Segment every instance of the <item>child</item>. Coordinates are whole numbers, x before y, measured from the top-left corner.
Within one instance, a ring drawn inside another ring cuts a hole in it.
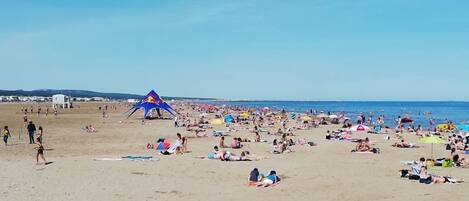
[[[3,130],[2,129],[3,140],[5,144],[6,147],[7,145],[9,136],[10,137],[11,137],[10,130],[9,132],[8,126],[5,126]]]

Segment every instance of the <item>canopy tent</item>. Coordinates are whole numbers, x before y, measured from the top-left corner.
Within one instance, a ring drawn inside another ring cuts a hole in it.
[[[152,90],[141,100],[134,105],[127,113],[129,113],[128,117],[127,118],[134,114],[137,110],[142,109],[144,110],[144,118],[148,117],[151,110],[156,109],[162,109],[174,116],[174,114],[175,110],[168,104],[153,90]]]

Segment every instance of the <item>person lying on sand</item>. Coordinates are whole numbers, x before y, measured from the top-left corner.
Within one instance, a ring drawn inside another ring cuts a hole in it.
[[[419,146],[406,142],[403,138],[400,142],[401,143],[396,143],[392,145],[393,147],[402,148],[419,148]]]
[[[215,150],[207,154],[207,156],[201,156],[195,158],[205,159],[216,160],[216,159],[221,160],[223,157],[225,153],[225,152],[221,150],[220,151],[218,146],[214,146],[213,149]]]
[[[465,181],[462,179],[457,179],[450,177],[443,177],[429,174],[427,171],[427,167],[425,166],[423,166],[421,172],[419,176],[420,176],[419,183],[426,184],[434,184],[453,183],[462,183]]]
[[[278,183],[281,180],[277,175],[276,171],[272,170],[268,175],[268,176],[261,178],[261,179],[257,184],[258,187],[268,187]]]

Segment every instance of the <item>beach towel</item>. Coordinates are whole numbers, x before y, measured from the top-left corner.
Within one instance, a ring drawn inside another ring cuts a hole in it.
[[[156,161],[159,159],[155,158],[146,156],[124,156],[126,157],[116,158],[97,158],[93,160],[98,161],[121,161],[125,160],[132,161]]]
[[[165,155],[173,154],[176,151],[177,147],[181,146],[181,141],[177,140],[175,142],[170,145],[169,149],[168,149],[165,151],[164,151],[159,152]]]

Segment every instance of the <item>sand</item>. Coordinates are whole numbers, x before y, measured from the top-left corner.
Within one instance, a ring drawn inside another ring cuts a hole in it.
[[[294,153],[275,155],[267,153],[272,148],[268,143],[246,143],[244,150],[248,150],[253,154],[269,157],[263,160],[248,162],[226,162],[195,159],[196,156],[206,155],[217,142],[217,138],[190,138],[188,147],[191,152],[178,156],[162,156],[151,150],[146,150],[146,144],[160,137],[175,139],[175,134],[179,132],[188,137],[195,136],[181,128],[175,129],[171,120],[152,120],[141,126],[139,113],[128,119],[123,115],[127,107],[119,106],[117,110],[108,110],[109,118],[103,120],[101,112],[96,108],[104,103],[78,103],[80,108],[59,110],[58,118],[51,115],[45,118],[45,104],[41,115],[32,114],[28,115],[29,119],[44,127],[45,157],[53,164],[36,166],[34,145],[29,145],[22,123],[21,104],[0,104],[0,126],[8,125],[13,135],[10,140],[11,146],[0,146],[0,200],[46,200],[50,201],[77,200],[205,200],[332,200],[469,200],[465,190],[469,188],[467,183],[459,184],[423,185],[399,177],[398,171],[406,167],[400,162],[406,160],[417,160],[420,156],[430,156],[430,144],[418,149],[401,149],[390,147],[396,140],[384,140],[383,135],[356,134],[363,137],[367,136],[379,146],[382,154],[354,154],[349,152],[356,145],[348,142],[324,141],[325,130],[336,128],[338,126],[326,126],[311,130],[295,132],[297,138],[304,138],[316,142],[318,147],[299,146],[293,147]],[[249,172],[256,167],[264,174],[271,170],[276,170],[283,180],[278,186],[269,188],[255,188],[245,186]],[[439,175],[448,175],[469,180],[469,170],[456,168],[442,168],[429,171]],[[96,158],[117,158],[129,155],[143,155],[156,157],[160,161],[95,161]],[[435,156],[444,157],[449,155],[442,145],[435,145]],[[80,129],[88,124],[94,124],[99,132],[89,134]],[[237,132],[232,136],[254,139],[253,134],[245,130]],[[412,134],[406,134],[406,139],[411,142],[418,142]],[[274,138],[261,135],[270,141]],[[239,154],[241,150],[229,150]],[[21,141],[18,135],[22,129]],[[227,136],[226,144],[231,141]]]

